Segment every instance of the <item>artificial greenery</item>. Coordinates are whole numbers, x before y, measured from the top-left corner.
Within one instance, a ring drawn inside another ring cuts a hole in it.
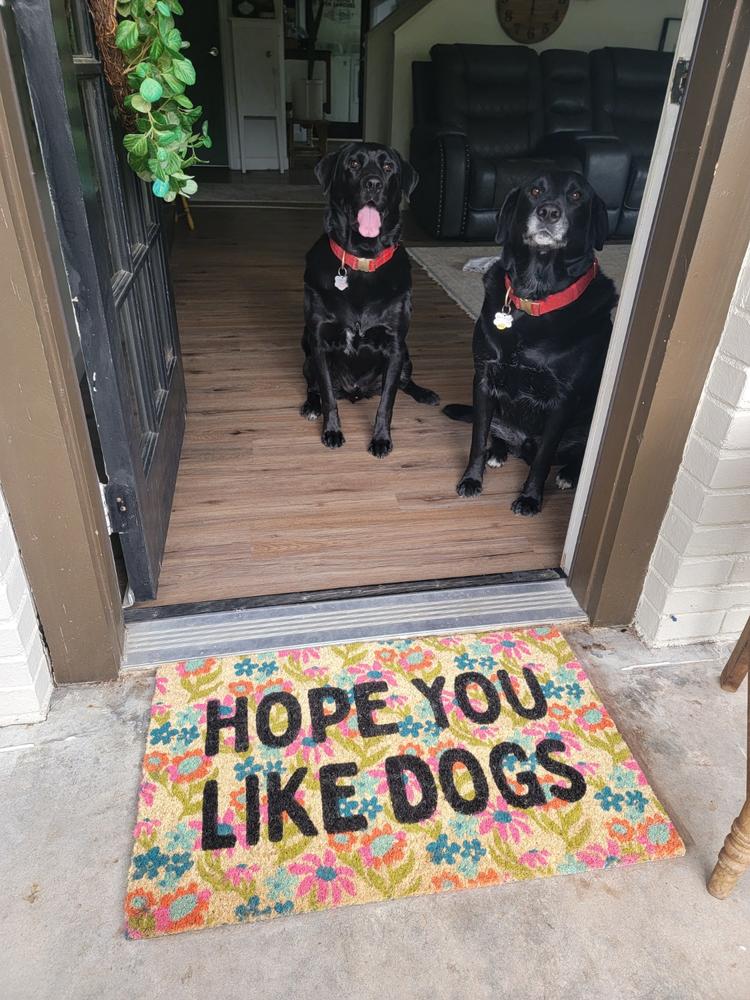
[[[184,90],[195,82],[195,68],[183,52],[188,46],[175,26],[173,15],[184,13],[179,0],[121,0],[115,4],[119,19],[114,42],[124,55],[126,64],[125,75],[131,91],[124,102],[135,124],[135,130],[125,135],[124,140],[129,165],[143,180],[151,182],[154,194],[168,202],[173,201],[178,194],[188,196],[195,193],[198,184],[185,170],[201,161],[196,154],[196,149],[212,147],[206,121],[197,133],[194,128],[203,108],[194,105]]]

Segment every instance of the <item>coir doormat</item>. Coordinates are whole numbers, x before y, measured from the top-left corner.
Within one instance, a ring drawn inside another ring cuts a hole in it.
[[[127,934],[137,938],[415,894],[494,885],[515,880],[629,864],[684,853],[681,840],[565,640],[555,629],[538,628],[313,648],[176,662],[158,670],[144,762],[126,904]]]

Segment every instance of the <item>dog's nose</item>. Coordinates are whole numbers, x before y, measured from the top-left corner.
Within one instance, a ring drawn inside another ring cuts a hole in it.
[[[369,195],[376,195],[381,193],[383,188],[383,182],[379,177],[371,176],[364,179],[364,190]]]
[[[560,207],[554,203],[548,202],[537,207],[536,212],[537,217],[543,222],[553,223],[558,222],[562,214]]]

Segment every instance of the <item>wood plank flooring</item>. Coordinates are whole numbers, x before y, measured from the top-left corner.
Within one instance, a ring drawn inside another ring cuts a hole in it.
[[[180,229],[171,258],[188,392],[187,428],[157,599],[139,607],[552,567],[558,566],[573,497],[550,488],[541,517],[518,519],[508,510],[525,477],[525,466],[515,459],[501,470],[487,469],[484,494],[475,500],[460,499],[453,490],[467,457],[471,427],[446,420],[438,408],[422,406],[399,392],[393,420],[394,452],[381,461],[366,452],[378,399],[339,404],[347,445],[335,452],[320,444],[320,422],[306,423],[297,412],[304,395],[301,346],[303,257],[321,228],[321,210],[196,207],[196,232]],[[444,403],[471,400],[471,321],[419,267],[414,265],[414,315],[409,340],[416,381],[439,392]]]

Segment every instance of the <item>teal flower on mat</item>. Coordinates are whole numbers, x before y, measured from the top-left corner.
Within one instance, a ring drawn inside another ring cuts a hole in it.
[[[179,731],[175,739],[175,743],[178,748],[185,749],[200,738],[200,731],[196,725],[182,727]]]
[[[585,693],[580,684],[576,680],[576,682],[566,684],[565,689],[567,696],[567,700],[575,704],[579,704],[583,698]]]
[[[637,782],[637,777],[634,771],[617,764],[612,773],[612,783],[619,789],[631,789],[635,787]]]
[[[458,815],[450,820],[449,827],[458,840],[471,840],[476,836],[478,827],[478,820],[473,816]]]
[[[279,868],[270,875],[265,881],[265,886],[268,897],[275,902],[294,895],[299,880],[287,870],[283,868]]]
[[[158,881],[160,886],[167,889],[171,889],[175,888],[182,876],[193,867],[193,862],[190,853],[186,852],[173,854],[165,867],[163,877]]]
[[[477,666],[477,660],[469,655],[468,653],[464,652],[454,658],[455,665],[458,669],[467,671],[472,670]]]
[[[264,764],[258,761],[251,755],[234,765],[234,769],[235,775],[238,781],[244,781],[245,777],[253,773],[258,774],[264,772]]]
[[[433,864],[443,864],[454,865],[456,857],[461,851],[461,846],[457,843],[453,842],[449,842],[446,834],[441,833],[436,840],[427,844],[427,850],[431,856],[431,860]]]
[[[256,895],[249,898],[247,902],[236,907],[234,912],[238,920],[244,920],[266,916],[272,912],[272,906],[261,908],[260,903],[260,898]]]
[[[562,697],[564,689],[562,685],[552,680],[550,680],[541,685],[542,691],[546,699],[550,700],[559,699]]]
[[[153,746],[161,744],[165,745],[169,745],[178,732],[168,721],[150,731],[150,744]]]
[[[168,856],[161,851],[158,847],[154,846],[148,851],[142,854],[133,855],[133,864],[135,871],[133,877],[136,879],[146,878],[151,879],[156,879],[162,870],[170,860]]]
[[[649,801],[644,794],[639,790],[638,789],[625,791],[626,814],[631,821],[638,822],[644,813]]]
[[[399,732],[402,737],[418,737],[423,727],[423,723],[417,722],[410,713],[408,716],[399,723]]]
[[[188,727],[199,723],[201,717],[199,711],[191,706],[179,711],[176,716],[176,724],[181,727]]]
[[[191,850],[194,844],[196,835],[194,830],[190,829],[186,822],[181,822],[173,829],[166,834],[166,848],[176,851],[180,849],[185,850]]]
[[[606,785],[601,791],[595,793],[594,798],[599,801],[603,810],[608,811],[622,812],[622,805],[625,797],[622,794],[613,792],[610,786]]]
[[[360,813],[365,815],[369,819],[375,819],[379,813],[383,811],[383,807],[375,796],[367,799],[362,799],[359,804],[359,809]]]
[[[558,865],[556,871],[562,874],[571,874],[580,873],[588,870],[588,865],[581,860],[576,858],[573,854],[567,854]]]
[[[294,904],[292,900],[283,900],[285,901],[274,902],[274,908],[275,912],[279,915],[289,913],[293,910]]]

